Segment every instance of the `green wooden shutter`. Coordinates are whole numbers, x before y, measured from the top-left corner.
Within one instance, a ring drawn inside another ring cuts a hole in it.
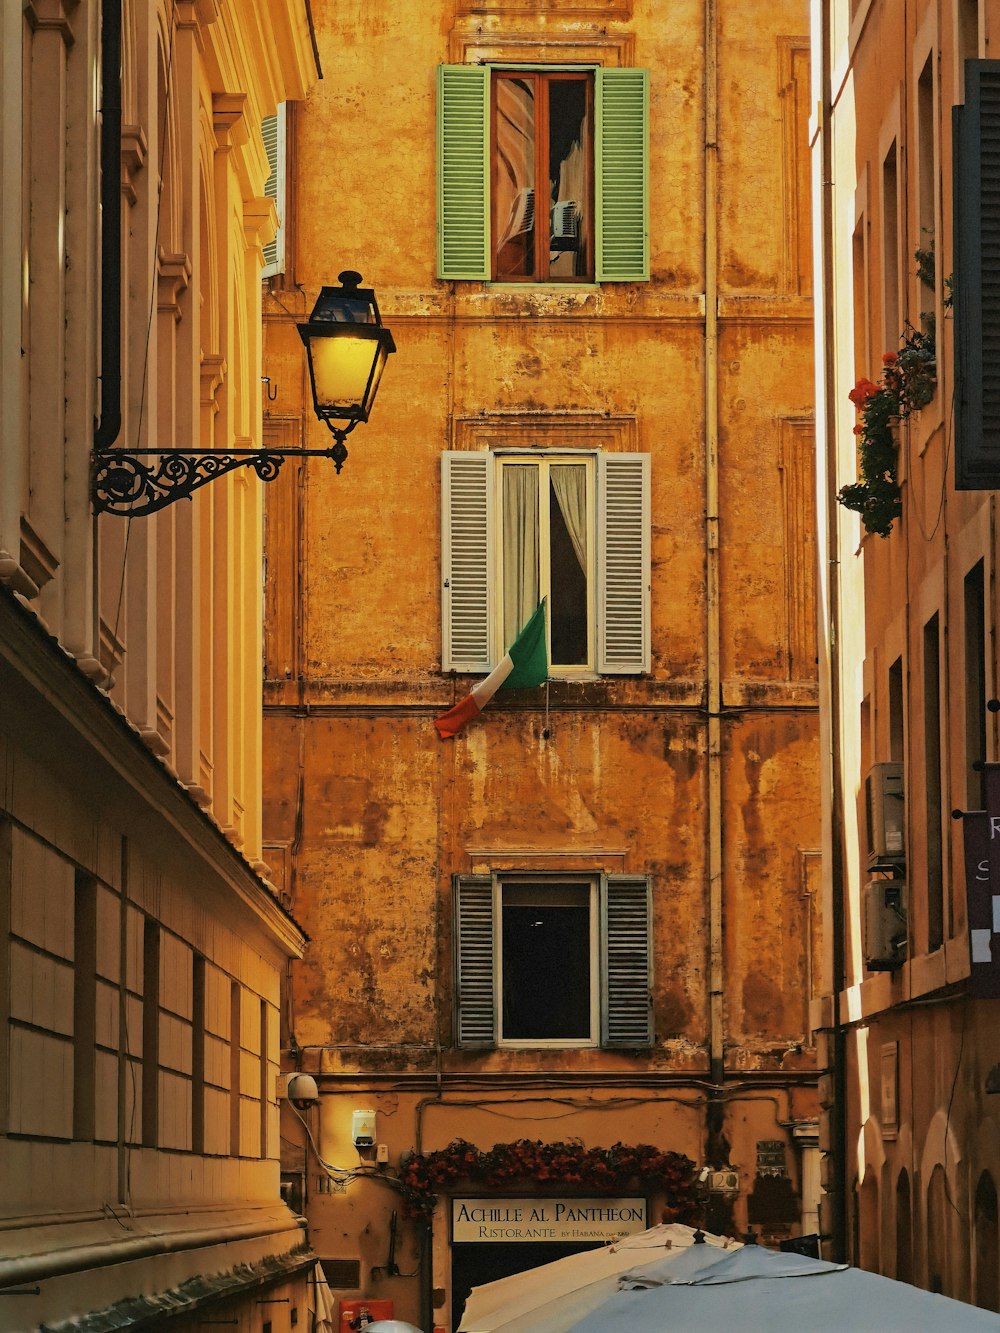
[[[597,238],[596,281],[647,281],[649,277],[648,212],[648,71],[641,69],[614,69],[596,70],[596,232]]]
[[[461,1047],[496,1045],[494,892],[492,879],[487,877],[456,876],[454,880],[455,915],[455,954],[456,1042]]]
[[[491,670],[489,635],[491,608],[491,501],[490,484],[492,457],[488,452],[444,451],[442,460],[442,670],[482,674]]]
[[[274,200],[278,210],[278,229],[274,239],[263,247],[264,265],[262,276],[266,277],[284,271],[285,139],[285,122],[284,107],[282,104],[275,115],[264,117],[261,123],[261,133],[270,169],[270,173],[264,187],[264,196]]]
[[[648,876],[603,876],[602,884],[602,1046],[635,1048],[648,1047],[653,1043],[652,1009],[651,889]]]
[[[598,459],[598,671],[602,674],[638,674],[650,671],[650,455],[641,453],[602,453]]]
[[[965,105],[953,108],[954,212],[955,443],[956,489],[993,490],[1000,487],[1000,61],[968,60],[965,65]]]
[[[490,279],[489,123],[490,68],[471,65],[444,65],[438,67],[438,277],[446,279]]]

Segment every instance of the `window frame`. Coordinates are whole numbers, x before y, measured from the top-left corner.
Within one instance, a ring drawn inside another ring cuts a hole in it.
[[[546,557],[550,552],[550,533],[548,503],[548,475],[551,465],[578,465],[586,468],[587,540],[587,564],[586,569],[588,612],[587,637],[587,660],[585,664],[565,665],[552,662],[551,648],[551,615],[546,617],[546,649],[550,674],[554,679],[598,679],[597,660],[598,570],[597,561],[597,450],[557,451],[551,448],[514,448],[492,451],[493,459],[491,484],[495,541],[493,545],[492,570],[499,593],[494,602],[489,630],[492,658],[499,662],[510,645],[505,643],[503,594],[505,574],[503,547],[503,467],[532,461],[539,471],[539,599],[551,595],[550,571]]]
[[[652,670],[651,579],[652,508],[651,455],[647,452],[602,447],[588,448],[596,462],[595,485],[596,661],[592,678],[646,675]],[[441,670],[446,673],[486,675],[498,664],[494,639],[496,590],[494,455],[514,450],[515,446],[441,451]],[[551,444],[552,452],[587,453],[588,447]],[[531,431],[515,430],[514,437],[529,438]],[[519,446],[530,453],[540,452],[539,446]]]
[[[488,222],[491,282],[534,285],[549,283],[561,285],[595,284],[596,136],[594,67],[522,67],[514,66],[489,66],[489,173],[492,197]],[[582,234],[585,238],[585,274],[552,275],[548,224],[542,225],[542,211],[537,207],[541,182],[549,183],[549,99],[539,95],[551,83],[559,81],[583,82],[586,90],[586,139],[584,161],[586,214]],[[495,212],[499,163],[497,89],[502,80],[531,79],[535,85],[534,108],[534,273],[527,275],[499,274],[497,254],[497,219]]]

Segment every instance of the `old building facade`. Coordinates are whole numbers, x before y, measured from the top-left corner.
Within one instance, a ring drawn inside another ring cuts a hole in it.
[[[322,286],[352,268],[373,285],[398,349],[341,475],[317,460],[286,471],[267,493],[264,852],[314,943],[293,971],[288,1064],[317,1078],[320,1107],[283,1111],[288,1181],[303,1188],[313,1241],[343,1299],[391,1299],[398,1317],[455,1328],[467,1286],[580,1243],[566,1231],[536,1245],[489,1226],[515,1195],[535,1207],[585,1194],[565,1168],[496,1188],[455,1176],[424,1239],[398,1190],[407,1154],[440,1151],[460,1137],[481,1153],[518,1140],[657,1146],[718,1169],[707,1215],[721,1229],[760,1227],[773,1237],[817,1231],[816,1062],[807,1006],[822,957],[815,900],[819,879],[807,7],[795,0],[774,4],[432,0],[381,7],[344,0],[313,5],[324,81],[285,121],[284,256],[265,296],[266,437],[320,446],[295,332]],[[551,668],[548,686],[502,692],[454,740],[439,740],[433,721],[488,673],[546,594]],[[665,1196],[637,1179],[620,1191],[640,1219],[659,1221]],[[374,1112],[371,1150],[356,1151],[357,1112]]]
[[[3,225],[0,258],[0,1196],[0,1328],[144,1327],[172,1316],[180,1329],[214,1318],[245,1330],[286,1329],[306,1314],[312,1258],[301,1223],[279,1199],[277,1096],[280,979],[305,938],[267,880],[261,853],[260,664],[262,497],[257,480],[232,473],[184,503],[149,516],[96,515],[91,451],[250,446],[261,439],[260,271],[276,222],[260,122],[284,98],[302,98],[317,75],[306,5],[221,0],[79,3],[74,0],[27,0],[0,11]]]
[[[978,764],[998,759],[996,717],[986,708],[997,690],[995,468],[985,467],[981,403],[989,392],[987,232],[995,207],[987,186],[988,79],[995,76],[1000,9],[988,0],[900,4],[877,0],[837,0],[812,6],[816,70],[815,171],[822,309],[818,319],[821,477],[820,548],[823,582],[824,781],[824,913],[834,942],[829,994],[816,1016],[840,1081],[825,1088],[824,1146],[841,1165],[828,1181],[832,1205],[827,1221],[856,1263],[995,1310],[999,1309],[997,1191],[1000,1150],[992,1071],[1000,1057],[991,987],[993,927],[986,852],[965,854],[963,833],[977,822],[949,816],[984,809],[984,776]],[[872,417],[901,372],[906,389],[889,425],[894,476],[888,509],[868,512],[873,531],[836,503],[836,492],[858,477],[857,445],[875,434]],[[970,968],[970,928],[980,935]]]

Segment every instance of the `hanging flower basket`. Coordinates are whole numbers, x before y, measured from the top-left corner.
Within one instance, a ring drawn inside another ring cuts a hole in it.
[[[882,374],[877,382],[862,378],[848,395],[858,411],[860,419],[854,430],[858,440],[859,481],[841,488],[836,498],[844,507],[859,513],[865,530],[887,538],[902,512],[901,492],[897,477],[898,425],[930,402],[936,389],[936,363],[933,330],[923,331],[907,326],[899,353],[884,353]]]
[[[565,1186],[610,1196],[631,1188],[666,1195],[665,1221],[696,1222],[698,1214],[695,1197],[695,1165],[687,1156],[645,1144],[630,1146],[618,1143],[609,1148],[586,1148],[578,1141],[547,1143],[522,1139],[483,1151],[459,1138],[440,1151],[411,1155],[402,1169],[401,1182],[407,1216],[428,1218],[433,1212],[440,1192],[465,1182],[493,1189],[528,1186],[552,1188]]]

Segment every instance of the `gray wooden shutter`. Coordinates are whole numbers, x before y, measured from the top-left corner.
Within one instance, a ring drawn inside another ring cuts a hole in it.
[[[965,66],[965,105],[953,107],[954,223],[955,452],[957,490],[995,489],[1000,486],[1000,61],[968,60]]]
[[[648,454],[607,454],[599,455],[598,478],[598,671],[603,674],[637,674],[650,671],[650,458]]]
[[[651,1046],[653,1041],[652,1012],[651,887],[647,876],[603,876],[602,884],[602,1046],[635,1048]]]
[[[649,281],[648,179],[648,71],[643,69],[611,69],[598,69],[595,75],[596,277],[597,281]]]
[[[275,115],[264,117],[261,123],[261,133],[270,169],[270,173],[264,187],[265,197],[275,200],[278,212],[278,230],[274,239],[263,247],[264,265],[262,276],[266,277],[284,271],[285,145],[285,108],[282,104]]]
[[[438,67],[438,263],[437,276],[446,279],[489,279],[491,272],[489,239],[490,231],[489,113],[490,71],[485,65],[444,65]]]
[[[456,876],[454,880],[455,910],[455,964],[456,1034],[457,1044],[462,1047],[495,1045],[496,1033],[494,918],[494,891],[492,878]]]
[[[489,632],[492,597],[490,570],[491,544],[491,504],[490,483],[492,456],[489,452],[446,451],[442,456],[442,670],[484,674],[490,670]]]

